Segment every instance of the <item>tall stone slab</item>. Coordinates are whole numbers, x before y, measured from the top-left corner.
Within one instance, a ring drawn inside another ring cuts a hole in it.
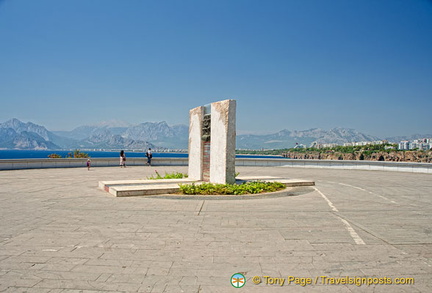
[[[190,110],[189,133],[189,141],[188,148],[189,156],[188,177],[192,179],[199,180],[203,180],[203,147],[202,134],[204,111],[204,107],[200,106]]]
[[[235,183],[235,155],[236,133],[236,100],[224,100],[190,110],[189,145],[189,178],[199,180],[209,181],[213,183]]]
[[[210,166],[210,182],[223,184],[227,183],[231,184],[235,184],[235,155],[236,133],[236,100],[225,100],[211,104],[211,121]]]

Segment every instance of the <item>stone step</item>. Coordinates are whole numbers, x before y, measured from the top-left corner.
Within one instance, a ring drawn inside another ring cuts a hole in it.
[[[273,182],[277,181],[278,182],[285,184],[285,186],[290,187],[310,186],[315,186],[315,182],[310,180],[298,179],[276,179],[272,180],[267,180],[265,181]]]
[[[157,184],[155,185],[166,184],[185,184],[189,183],[196,182],[196,180],[194,180],[186,178],[181,178],[183,179],[159,179],[155,180],[151,179],[139,180],[127,180],[105,181],[99,181],[99,188],[108,192],[110,192],[109,189],[113,187],[126,186],[135,186],[152,185]]]
[[[238,183],[250,181],[258,181],[275,182],[279,182],[284,184],[288,187],[309,186],[314,186],[315,182],[311,180],[300,179],[286,178],[281,178],[270,176],[243,176],[236,178],[236,179]]]
[[[163,184],[159,185],[155,184],[148,185],[142,185],[136,186],[132,185],[126,186],[115,186],[109,188],[109,193],[117,197],[140,196],[150,195],[167,194],[178,192],[179,188],[178,184]]]

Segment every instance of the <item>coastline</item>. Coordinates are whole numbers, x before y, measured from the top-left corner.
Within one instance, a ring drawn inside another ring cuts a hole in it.
[[[73,152],[73,150],[28,150],[4,149],[0,151],[0,160],[33,159],[52,159],[48,157],[51,154],[57,154],[66,160],[68,153]],[[119,158],[119,151],[115,150],[97,151],[93,151],[80,150],[80,152],[88,153],[90,158]],[[188,158],[188,152],[182,152],[176,151],[174,152],[154,152],[153,155],[156,158]],[[270,155],[254,155],[238,154],[235,158],[257,158],[280,159],[287,159],[282,156]],[[145,157],[145,151],[137,151],[139,150],[129,151],[125,150],[126,156],[128,158],[141,158]]]
[[[420,163],[432,163],[432,151],[406,151],[399,150],[395,151],[391,151],[361,152],[362,151],[348,153],[331,151],[322,152],[314,151],[297,152],[291,151],[292,152],[287,152],[283,155],[292,159],[324,160],[343,160],[362,161],[395,162]]]

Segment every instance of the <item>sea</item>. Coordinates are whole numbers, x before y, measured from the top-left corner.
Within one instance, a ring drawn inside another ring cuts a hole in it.
[[[73,151],[69,150],[0,150],[0,159],[35,159],[48,158],[49,155],[54,153],[59,155],[64,158],[65,158]],[[92,158],[115,158],[119,157],[119,151],[81,151],[88,154]],[[165,152],[159,153],[155,152],[157,153],[153,153],[153,157],[184,158],[188,157],[188,153],[171,153]],[[280,156],[240,155],[236,155],[237,158],[274,158],[285,159]],[[127,157],[133,158],[137,158],[145,157],[145,152],[125,152]]]

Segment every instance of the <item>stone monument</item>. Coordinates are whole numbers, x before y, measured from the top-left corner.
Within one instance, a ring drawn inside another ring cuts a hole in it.
[[[225,100],[194,108],[190,110],[189,141],[189,166],[188,175],[190,179],[206,181],[213,183],[230,184],[235,184],[235,156],[236,134],[236,100]]]

